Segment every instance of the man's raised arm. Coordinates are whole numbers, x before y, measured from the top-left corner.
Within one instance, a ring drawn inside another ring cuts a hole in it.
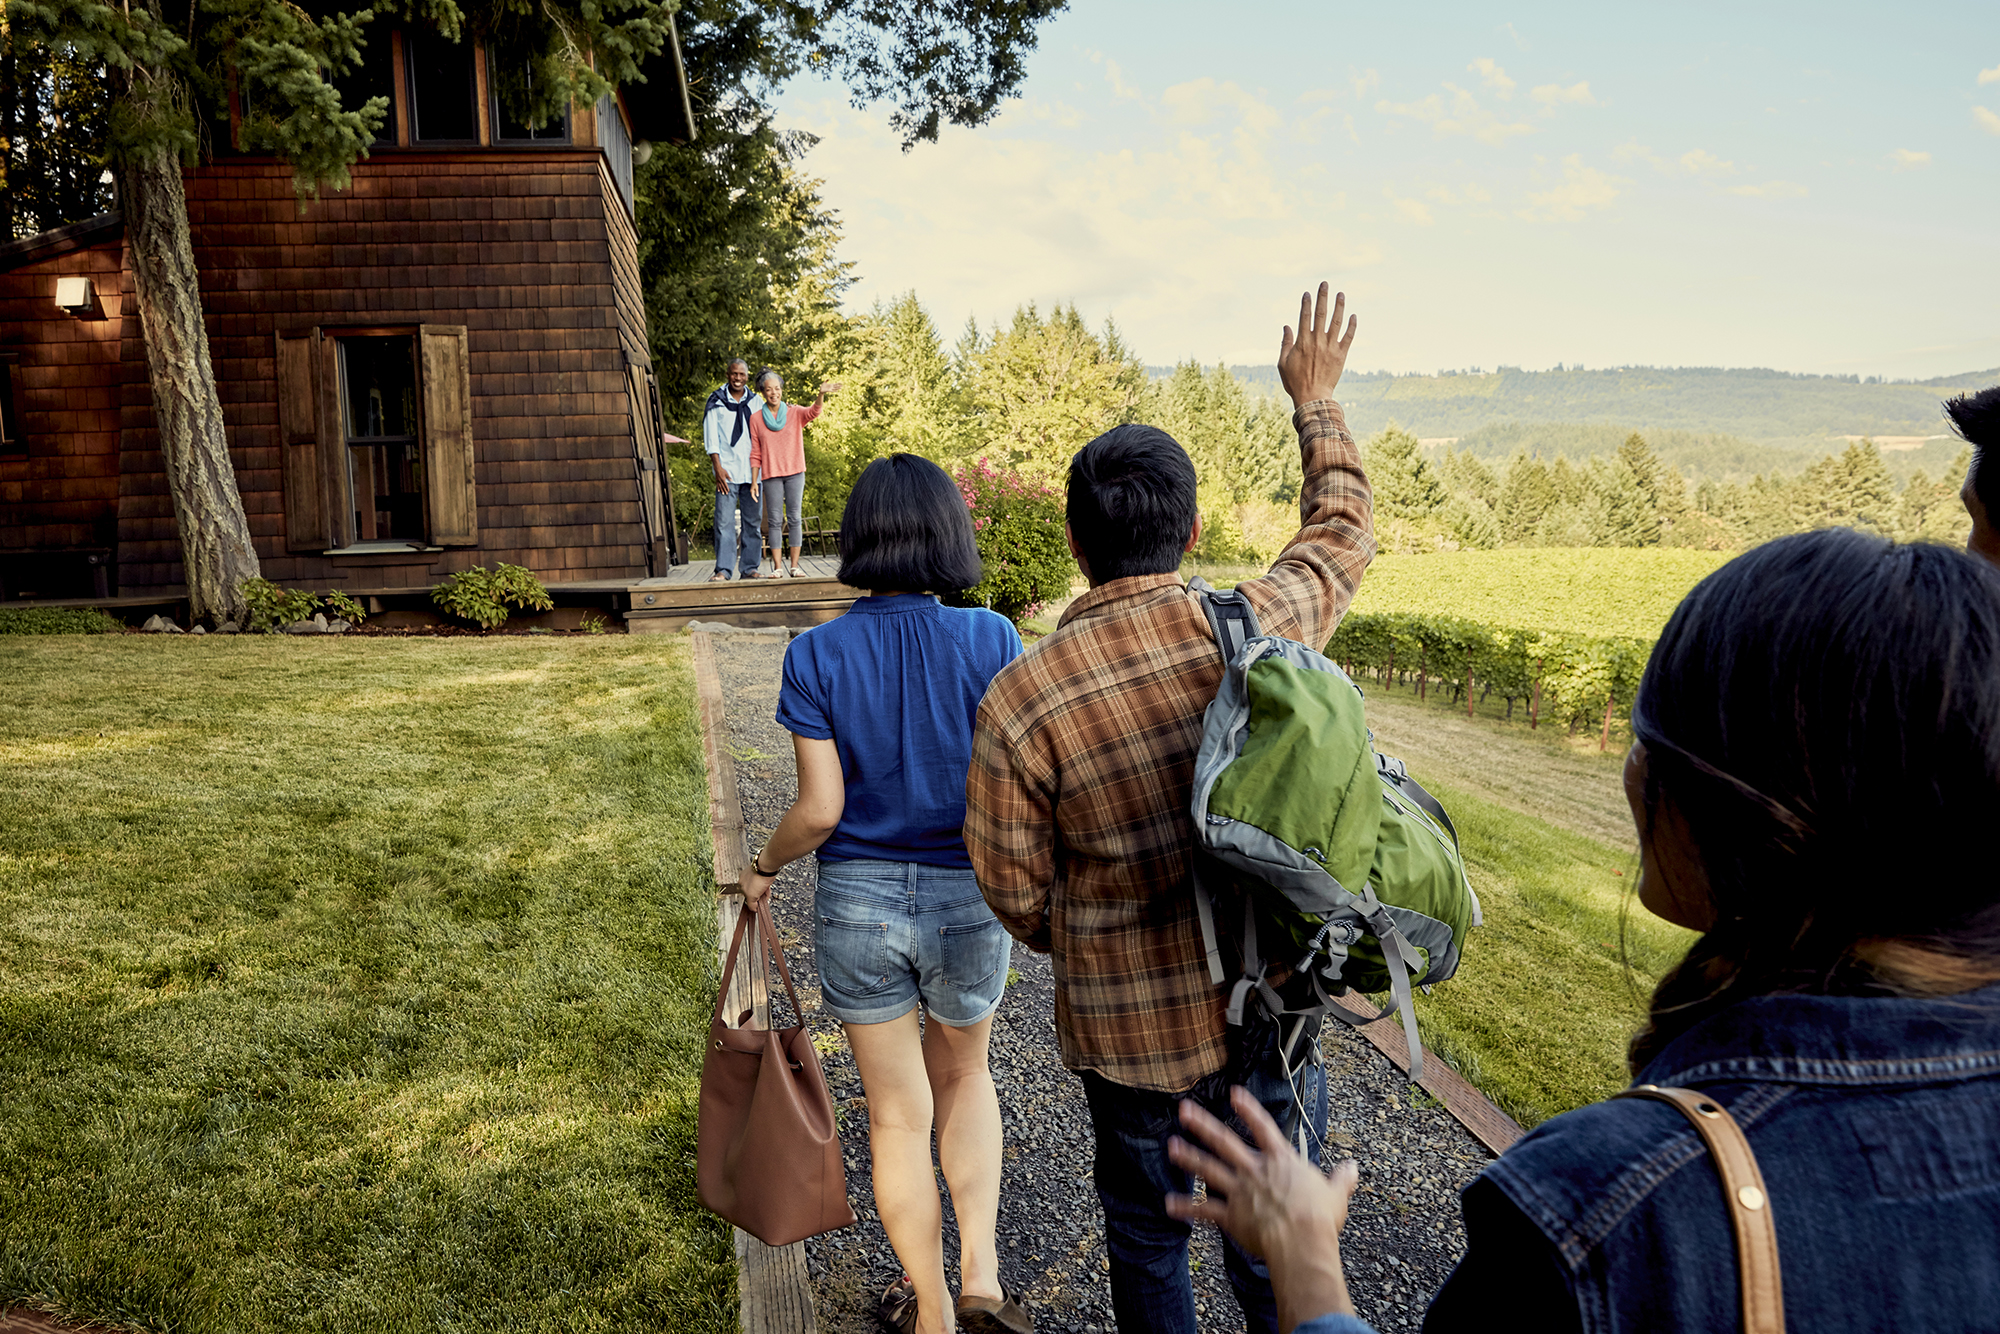
[[[1284,328],[1278,359],[1280,379],[1295,405],[1294,420],[1302,455],[1301,527],[1268,574],[1239,585],[1256,606],[1264,632],[1289,637],[1316,648],[1324,645],[1345,612],[1374,551],[1371,491],[1341,407],[1334,398],[1359,321],[1348,316],[1344,332],[1345,293],[1334,293],[1329,313],[1329,284],[1322,282],[1316,296],[1303,294],[1297,332]]]

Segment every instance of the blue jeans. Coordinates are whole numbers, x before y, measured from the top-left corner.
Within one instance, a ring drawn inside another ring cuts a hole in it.
[[[1095,1183],[1104,1209],[1114,1312],[1123,1334],[1196,1334],[1195,1302],[1187,1265],[1191,1226],[1166,1215],[1163,1198],[1169,1193],[1189,1193],[1192,1179],[1167,1157],[1168,1137],[1182,1135],[1177,1108],[1183,1099],[1195,1102],[1247,1138],[1249,1133],[1227,1104],[1230,1086],[1243,1084],[1294,1139],[1299,1121],[1279,1056],[1277,1026],[1259,1013],[1232,1034],[1228,1067],[1183,1093],[1169,1094],[1120,1086],[1091,1071],[1081,1073],[1095,1133]],[[1225,1235],[1226,1271],[1251,1334],[1276,1334],[1278,1325],[1268,1269]],[[1307,1150],[1317,1165],[1329,1106],[1323,1066],[1313,1061],[1301,1070],[1299,1094],[1308,1114]]]
[[[761,564],[760,536],[761,532],[760,502],[752,496],[750,483],[733,483],[716,495],[714,537],[716,570],[732,574],[740,569],[746,572],[755,572]]]
[[[767,478],[763,482],[764,502],[770,547],[776,552],[781,549],[781,538],[789,534],[791,548],[798,549],[802,544],[802,504],[803,472],[784,476]]]
[[[971,869],[915,863],[857,859],[819,862],[814,911],[815,951],[825,1009],[844,1024],[873,1024],[895,1021],[922,1003],[928,1017],[951,1027],[971,1026],[993,1015],[1005,990],[1012,940],[982,898]]]

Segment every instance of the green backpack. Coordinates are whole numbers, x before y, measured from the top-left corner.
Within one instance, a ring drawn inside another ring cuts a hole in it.
[[[1218,593],[1198,578],[1189,584],[1208,617],[1226,665],[1225,677],[1206,713],[1194,775],[1195,887],[1211,978],[1219,986],[1226,982],[1214,919],[1218,900],[1243,904],[1242,973],[1230,996],[1229,1021],[1239,1025],[1251,997],[1292,1031],[1284,1037],[1288,1074],[1317,1054],[1319,1023],[1327,1015],[1362,1024],[1399,1011],[1409,1043],[1412,1081],[1424,1073],[1411,991],[1449,979],[1458,967],[1468,931],[1482,920],[1449,816],[1396,759],[1375,752],[1359,688],[1334,662],[1296,641],[1261,634],[1253,608],[1241,592]],[[1329,998],[1349,990],[1393,993],[1392,1005],[1370,1018],[1356,1018]],[[1267,949],[1292,970],[1282,989],[1272,986]]]

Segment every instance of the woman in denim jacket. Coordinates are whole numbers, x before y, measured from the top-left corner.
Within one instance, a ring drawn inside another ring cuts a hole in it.
[[[1787,1327],[1796,1331],[2000,1329],[2000,704],[2000,572],[1942,545],[1901,545],[1835,528],[1778,540],[1731,561],[1687,596],[1658,640],[1636,702],[1626,785],[1641,837],[1640,901],[1657,915],[1704,933],[1659,985],[1628,1062],[1639,1083],[1695,1088],[1728,1108],[1760,1161],[1777,1235]],[[1445,1332],[1518,1322],[1543,1331],[1731,1331],[1740,1328],[1739,1277],[1730,1221],[1711,1157],[1679,1111],[1657,1102],[1623,1098],[1582,1108],[1536,1127],[1463,1192],[1469,1250],[1431,1304],[1424,1329]],[[1337,1238],[1354,1172],[1304,1172],[1277,1140],[1260,1155],[1198,1115],[1185,1121],[1229,1161],[1180,1150],[1229,1201],[1179,1208],[1223,1223],[1270,1257],[1286,1327],[1310,1334],[1360,1330],[1339,1275]]]

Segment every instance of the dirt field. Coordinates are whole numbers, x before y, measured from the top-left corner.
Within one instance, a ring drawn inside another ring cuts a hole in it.
[[[1636,850],[1636,834],[1620,782],[1624,748],[1615,738],[1608,754],[1597,753],[1596,738],[1569,740],[1559,725],[1532,732],[1522,723],[1502,723],[1484,718],[1469,719],[1449,706],[1416,704],[1407,689],[1385,690],[1363,679],[1368,714],[1379,751],[1403,759],[1419,781],[1438,781],[1621,849]]]

